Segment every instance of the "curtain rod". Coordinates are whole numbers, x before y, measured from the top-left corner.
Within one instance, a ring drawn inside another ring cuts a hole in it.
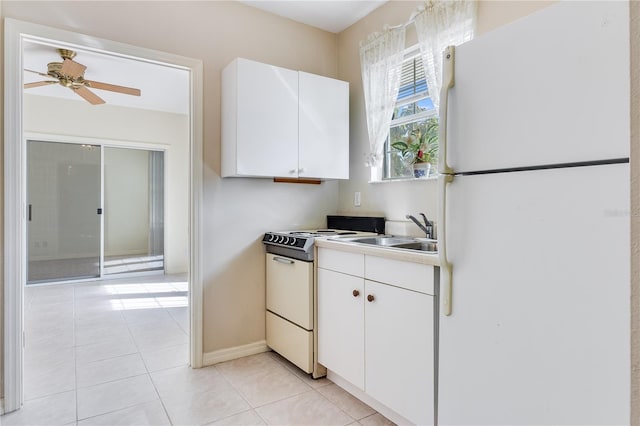
[[[401,24],[393,26],[386,26],[385,30],[386,29],[392,29],[405,28],[414,23],[415,21],[415,17],[412,17],[411,19],[403,24]]]

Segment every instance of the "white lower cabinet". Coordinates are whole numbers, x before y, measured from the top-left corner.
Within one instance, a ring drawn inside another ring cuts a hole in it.
[[[432,290],[435,275],[433,266],[361,255],[365,266],[362,276],[349,275],[340,265],[349,263],[335,262],[343,252],[323,249],[318,256],[318,346],[319,362],[346,381],[360,389],[368,396],[415,424],[426,425],[434,423],[435,391],[434,295],[397,286],[395,282],[378,282],[369,279],[368,271],[377,271],[379,260],[402,276],[406,266],[420,266],[419,275],[413,277],[413,281],[430,283],[424,287]],[[351,258],[352,264],[354,253],[343,253]]]
[[[434,423],[434,356],[433,297],[389,285],[366,281],[365,286],[366,297],[373,296],[373,302],[365,301],[365,389],[367,394],[416,424],[425,425]]]
[[[364,380],[365,376],[363,359],[364,355],[364,307],[363,300],[365,279],[329,270],[318,269],[318,362],[325,366],[330,366],[333,371],[359,388],[364,390]]]

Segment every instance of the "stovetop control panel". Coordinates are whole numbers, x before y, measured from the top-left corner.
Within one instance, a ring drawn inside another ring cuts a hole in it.
[[[263,238],[262,243],[282,246],[304,250],[309,238],[305,237],[298,237],[294,235],[281,233],[267,232]],[[313,242],[313,239],[310,240]]]

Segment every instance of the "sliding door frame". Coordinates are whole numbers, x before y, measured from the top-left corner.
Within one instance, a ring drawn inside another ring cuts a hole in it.
[[[25,132],[24,138],[25,146],[30,142],[59,143],[73,145],[91,145],[100,147],[100,207],[105,210],[105,172],[104,163],[105,149],[111,148],[137,150],[152,152],[162,152],[166,158],[169,153],[170,145],[161,143],[143,143],[134,141],[101,139],[93,137],[81,137],[32,132]],[[160,274],[166,272],[166,238],[163,250],[163,271],[136,272],[113,274],[105,274],[104,270],[105,264],[105,216],[104,211],[100,218],[100,230],[99,275],[95,277],[89,277],[62,279],[32,283],[28,285],[64,284],[91,281],[98,279],[112,279]],[[29,253],[27,248],[26,255],[27,268],[26,273],[26,279],[28,284],[28,271]],[[164,187],[166,191],[166,174],[164,174],[165,183]],[[162,208],[166,211],[166,200]],[[27,173],[29,167],[27,157]]]

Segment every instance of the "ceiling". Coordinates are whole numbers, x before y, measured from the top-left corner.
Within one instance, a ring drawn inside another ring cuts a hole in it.
[[[174,113],[185,114],[189,113],[189,73],[185,70],[159,64],[101,53],[76,49],[77,55],[73,60],[87,67],[84,77],[89,80],[141,89],[141,97],[101,90],[90,89],[96,94],[105,100],[107,105],[111,105],[154,110]],[[26,40],[23,44],[23,63],[25,69],[46,73],[48,62],[61,62],[62,60],[56,50],[59,46]],[[71,90],[58,84],[53,84],[47,86],[25,89],[25,93],[77,100],[90,105]],[[49,78],[24,71],[24,83],[48,80]],[[91,107],[99,108],[99,105]]]
[[[188,71],[177,68],[78,48],[74,61],[86,66],[85,79],[141,89],[140,97],[100,90],[91,89],[99,96],[105,100],[107,105],[146,109],[183,114],[188,114],[190,86]],[[365,16],[388,0],[347,0],[305,1],[301,0],[271,1],[239,0],[243,3],[289,19],[335,33],[342,31]],[[62,62],[57,50],[59,46],[52,42],[26,41],[23,45],[23,61],[25,69],[46,73],[48,62]],[[71,90],[56,84],[26,89],[25,93],[36,95],[70,99],[89,104]],[[49,78],[24,71],[24,83],[47,80]]]
[[[314,0],[285,0],[281,1],[261,0],[239,0],[244,4],[267,11],[280,16],[334,33],[339,33],[361,19],[380,6],[388,2],[386,0],[326,0],[322,1]]]

